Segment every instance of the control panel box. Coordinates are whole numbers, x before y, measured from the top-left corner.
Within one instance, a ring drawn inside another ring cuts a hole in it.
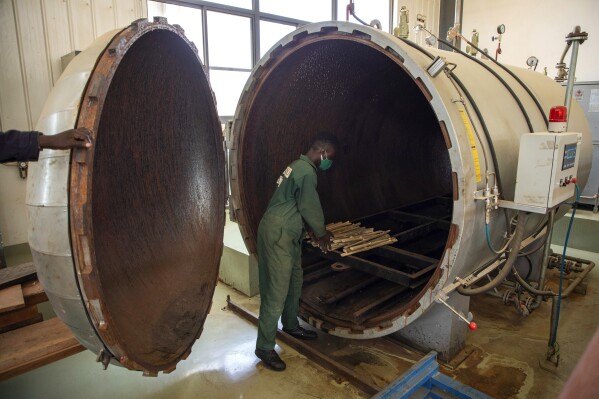
[[[574,196],[581,142],[582,135],[578,133],[529,133],[521,136],[514,203],[547,208],[552,208],[558,205]]]

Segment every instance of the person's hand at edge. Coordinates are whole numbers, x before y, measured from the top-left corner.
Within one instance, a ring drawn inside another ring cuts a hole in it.
[[[41,149],[60,149],[58,150],[74,148],[89,148],[92,146],[91,137],[91,132],[85,128],[81,128],[77,129],[70,129],[54,135],[40,135],[38,143]]]

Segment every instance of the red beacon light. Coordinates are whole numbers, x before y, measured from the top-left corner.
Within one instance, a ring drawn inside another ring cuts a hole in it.
[[[563,106],[555,106],[550,109],[549,118],[549,122],[548,131],[556,133],[560,133],[565,131],[567,126],[567,107]]]

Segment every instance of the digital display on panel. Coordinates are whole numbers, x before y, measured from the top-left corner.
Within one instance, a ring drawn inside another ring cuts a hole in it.
[[[562,171],[570,168],[574,167],[575,163],[577,146],[577,143],[572,143],[574,144],[569,144],[565,145],[564,152],[562,167]]]

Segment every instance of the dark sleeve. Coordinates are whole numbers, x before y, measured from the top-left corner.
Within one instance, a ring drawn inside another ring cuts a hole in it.
[[[37,161],[39,154],[39,142],[38,144],[39,133],[35,131],[23,132],[14,130],[10,130],[4,133],[0,131],[0,163],[16,161]]]
[[[312,230],[317,237],[321,237],[325,235],[326,229],[324,222],[324,217],[318,194],[316,189],[317,183],[317,178],[316,173],[312,173],[301,176],[295,178],[298,189],[295,194],[296,199],[299,211],[302,217]]]

